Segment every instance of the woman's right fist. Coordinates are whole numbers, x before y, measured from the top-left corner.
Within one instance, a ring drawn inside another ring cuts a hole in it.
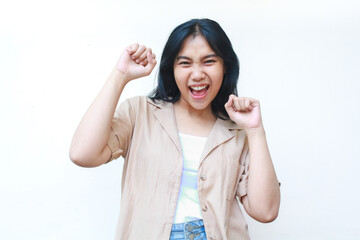
[[[150,48],[143,45],[139,45],[138,43],[134,43],[126,48],[121,55],[116,66],[119,71],[123,73],[127,81],[128,81],[145,76],[148,76],[152,71],[157,63],[155,59],[155,55]]]

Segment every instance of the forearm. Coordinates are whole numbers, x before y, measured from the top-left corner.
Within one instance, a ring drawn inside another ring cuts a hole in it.
[[[114,68],[103,87],[90,106],[80,122],[79,126],[77,128],[73,137],[70,149],[70,158],[77,164],[83,166],[96,166],[105,162],[107,157],[103,155],[111,130],[111,125],[115,110],[121,94],[127,82],[123,74],[115,68]]]
[[[266,222],[275,219],[278,213],[280,201],[280,192],[279,185],[269,151],[267,143],[264,128],[261,126],[255,129],[246,130],[248,136],[250,160],[249,167],[247,202],[248,208],[255,219]]]

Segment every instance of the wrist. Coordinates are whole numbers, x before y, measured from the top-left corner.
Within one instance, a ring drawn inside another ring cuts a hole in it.
[[[244,129],[244,130],[248,136],[263,135],[265,135],[265,130],[262,124],[261,124],[257,127]]]
[[[132,80],[132,79],[129,78],[129,76],[121,71],[116,67],[114,67],[111,73],[110,78],[112,79],[116,82],[120,84],[126,84]]]
[[[115,67],[110,74],[106,82],[106,85],[110,87],[116,91],[120,91],[121,92],[129,81],[125,74],[124,74]]]

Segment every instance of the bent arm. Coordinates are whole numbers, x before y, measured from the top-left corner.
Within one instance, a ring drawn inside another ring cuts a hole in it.
[[[108,161],[111,155],[111,151],[107,144],[110,134],[112,121],[116,107],[122,92],[127,82],[123,73],[114,68],[101,90],[83,117],[74,134],[70,148],[70,159],[76,164],[83,167],[96,167]]]
[[[265,131],[263,127],[259,101],[252,98],[242,97],[238,97],[234,95],[230,95],[225,107],[231,119],[246,131],[248,139],[250,160],[249,165],[247,184],[247,194],[242,197],[241,200],[246,211],[251,217],[261,222],[269,222],[275,220],[278,214],[280,202],[280,192],[279,185],[273,165],[266,140]]]
[[[246,130],[248,138],[250,159],[249,166],[249,172],[247,188],[247,195],[243,196],[241,200],[246,211],[251,217],[261,222],[270,222],[276,219],[279,210],[280,200],[280,190],[279,185],[269,151],[267,143],[264,129],[261,124],[260,128]]]
[[[129,81],[149,75],[152,71],[156,64],[155,55],[150,48],[136,43],[127,47],[120,57],[116,66],[108,78],[103,87],[85,114],[75,132],[70,148],[70,159],[77,165],[85,167],[95,167],[107,162],[110,158],[112,153],[110,147],[106,145],[110,136],[112,121],[120,96],[125,86]]]

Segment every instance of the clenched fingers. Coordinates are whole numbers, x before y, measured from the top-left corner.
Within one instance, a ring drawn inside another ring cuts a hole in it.
[[[157,58],[155,57],[157,56],[153,53],[151,48],[144,46],[146,45],[141,45],[137,43],[134,43],[127,48],[127,50],[133,61],[143,66],[145,66],[149,63],[148,54],[149,53],[151,54],[153,59]]]
[[[257,100],[253,98],[245,97],[238,97],[234,95],[230,95],[229,97],[229,101],[225,104],[225,108],[230,109],[228,108],[232,108],[233,111],[246,112],[252,111],[253,107],[259,104]]]
[[[155,58],[155,54],[151,53],[152,52],[147,52],[146,58],[146,64],[142,64],[145,62],[145,60],[142,62],[141,63],[145,68],[149,75],[154,68],[157,62]]]

